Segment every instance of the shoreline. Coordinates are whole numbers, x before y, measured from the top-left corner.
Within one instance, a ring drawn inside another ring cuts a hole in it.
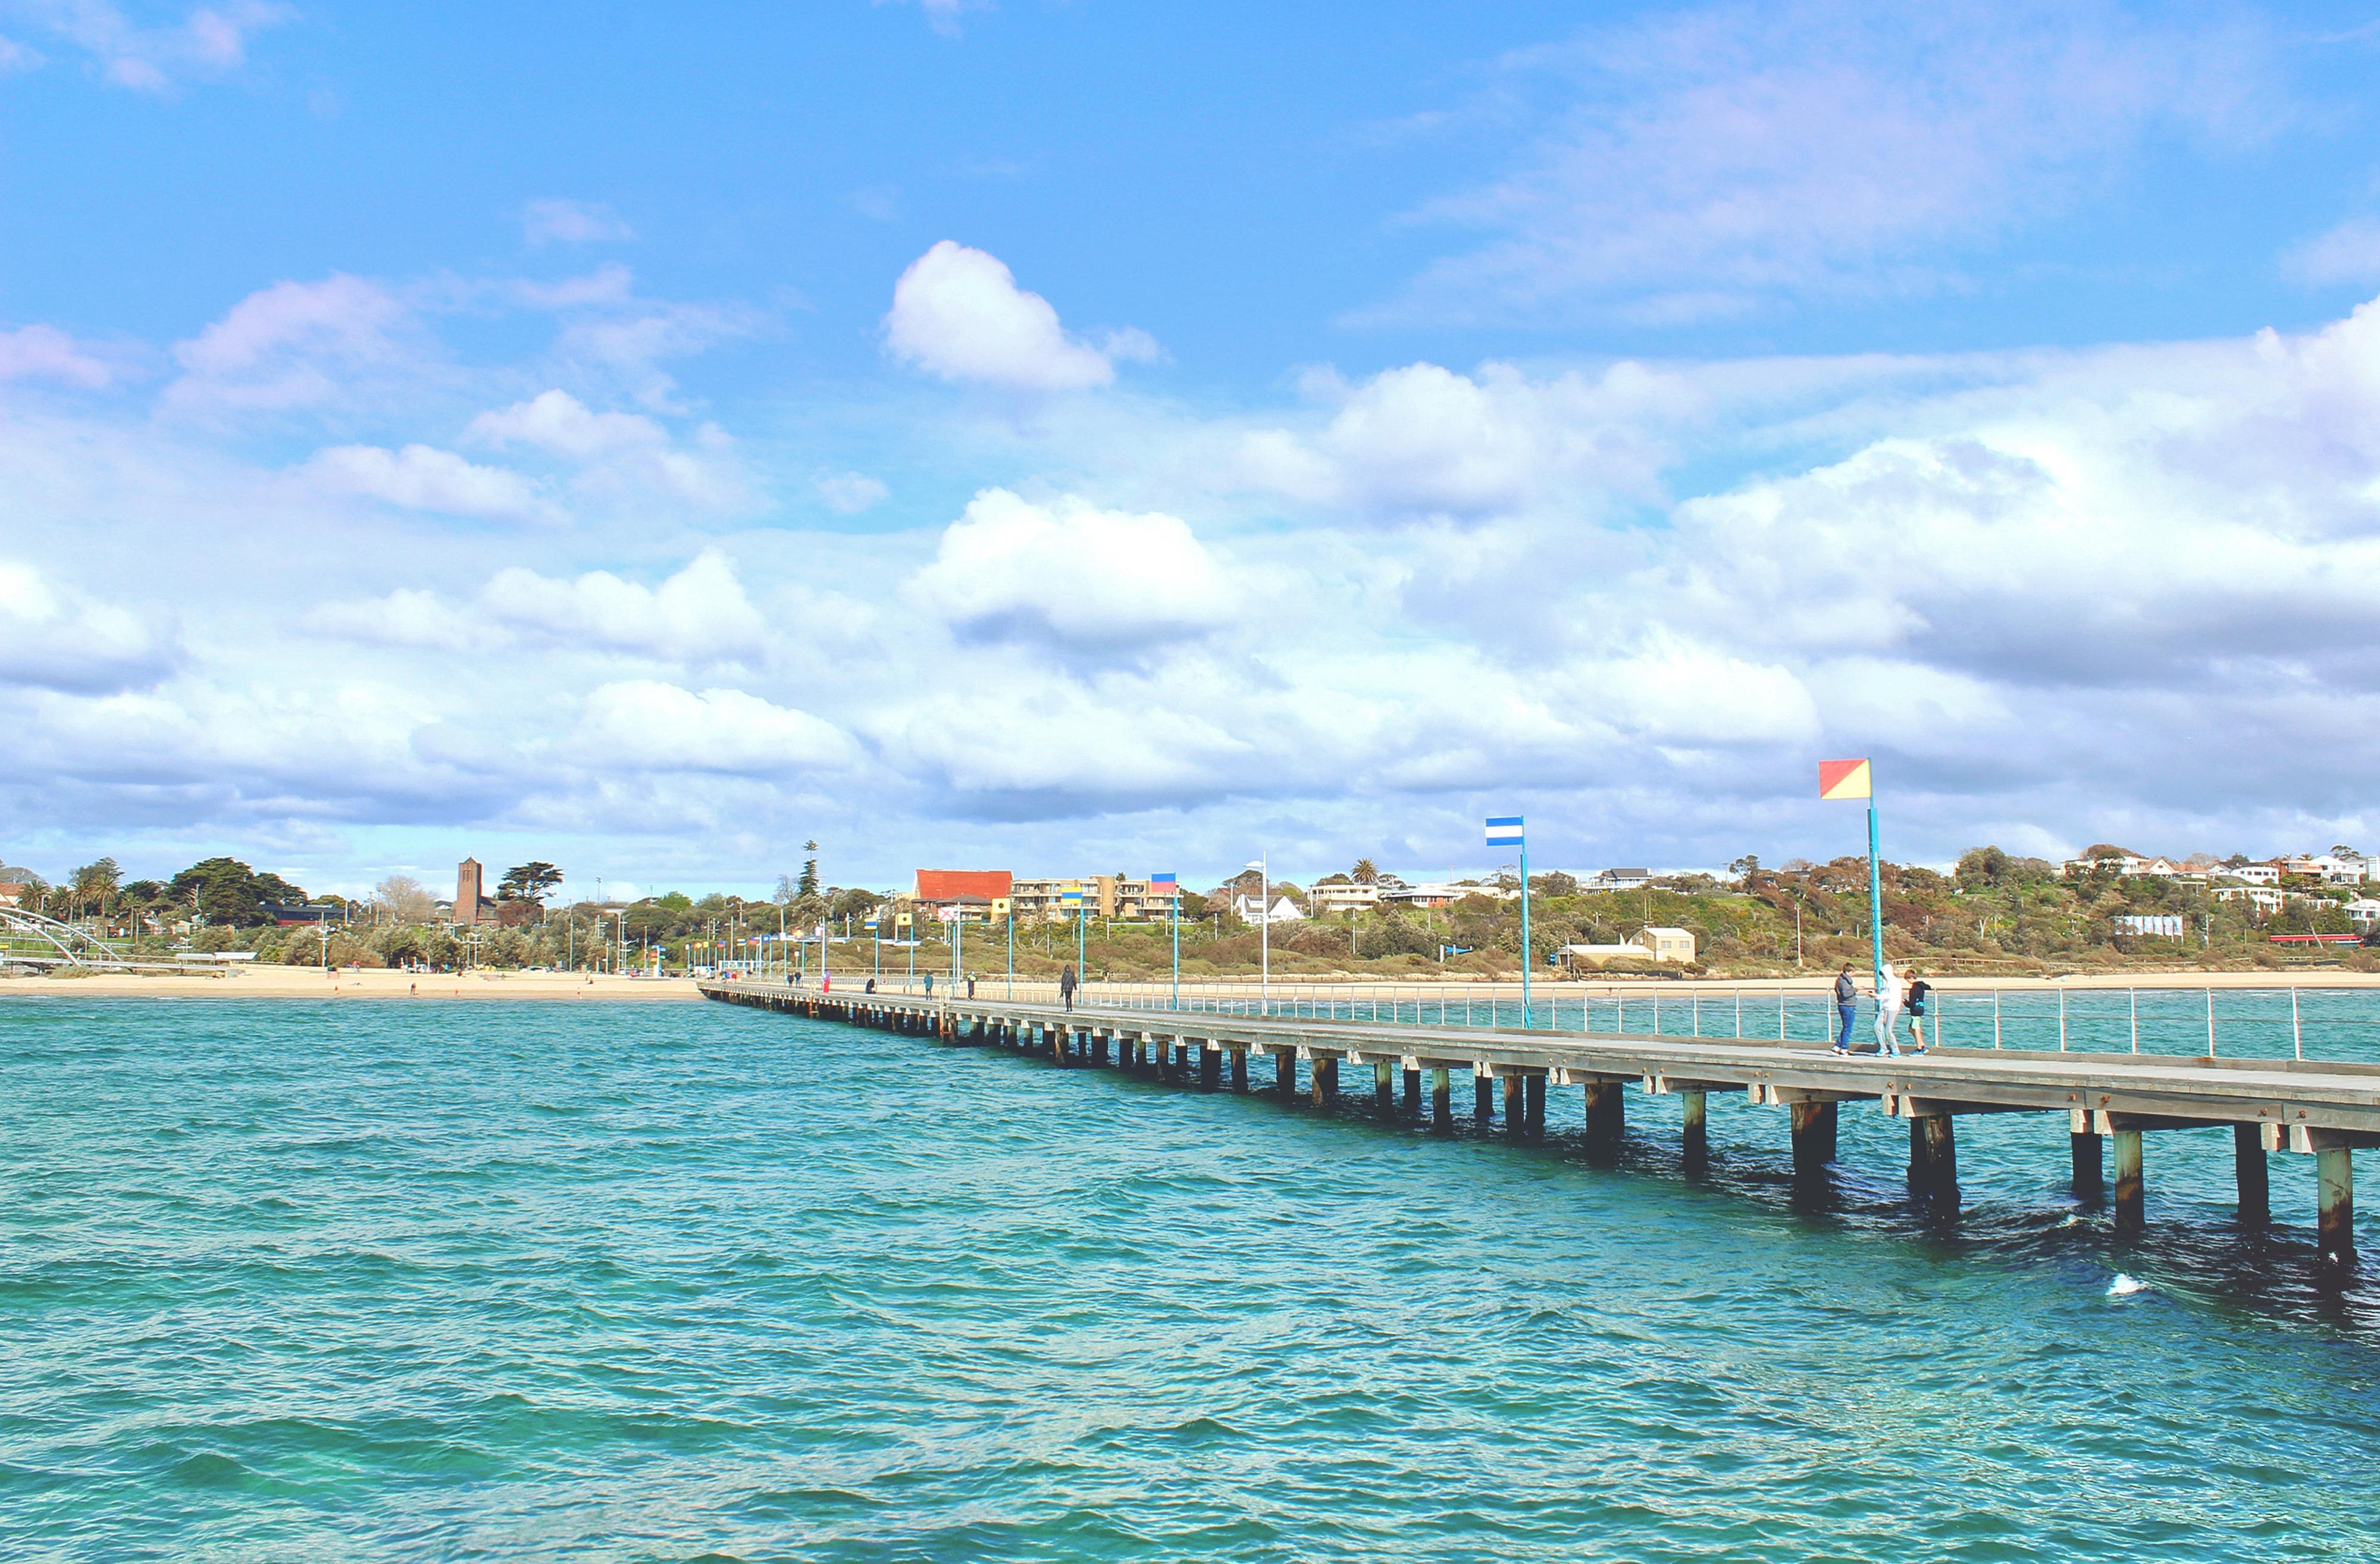
[[[0,979],[0,999],[75,996],[118,998],[232,999],[694,1001],[700,999],[699,978],[480,970],[458,975],[411,974],[383,969],[341,970],[266,965],[197,975],[99,973],[79,977],[24,976]],[[1944,991],[2182,989],[2380,988],[2380,975],[2332,969],[2318,973],[2177,971],[2010,977],[1927,976],[1927,981]],[[1532,986],[1533,996],[1540,1000],[1728,994],[1828,994],[1833,976],[1811,974],[1793,977],[1649,977],[1545,981]],[[1269,987],[1273,1000],[1519,1000],[1518,980],[1274,977]],[[1252,1000],[1259,986],[1253,976],[1184,978],[1180,988],[1185,999]],[[1081,1002],[1095,1008],[1105,999],[1145,1000],[1171,988],[1160,979],[1086,983]],[[1053,980],[1018,978],[1017,995],[1056,998]],[[993,975],[978,980],[985,992],[1000,991],[1006,979]],[[903,993],[901,979],[882,979],[887,994]],[[1868,976],[1863,967],[1853,972],[1864,996]]]
[[[266,965],[232,968],[222,974],[188,975],[103,973],[71,978],[34,976],[0,979],[0,1001],[12,997],[106,997],[248,1000],[261,999],[413,1000],[659,1000],[689,1001],[700,999],[696,979],[584,974],[493,971],[435,975],[378,969],[324,971],[321,968]]]

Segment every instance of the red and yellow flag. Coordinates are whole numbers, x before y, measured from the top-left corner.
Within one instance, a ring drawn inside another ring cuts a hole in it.
[[[1820,799],[1830,801],[1869,798],[1873,796],[1872,773],[1869,758],[1822,760],[1819,764]]]

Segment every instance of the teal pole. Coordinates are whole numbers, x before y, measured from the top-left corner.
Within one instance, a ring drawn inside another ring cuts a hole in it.
[[[1524,838],[1521,846],[1520,860],[1523,897],[1522,917],[1524,1028],[1531,1027],[1531,979],[1534,958],[1531,947],[1530,920],[1530,892],[1527,854]]]
[[[1087,903],[1077,900],[1078,955],[1076,965],[1076,977],[1078,988],[1087,982]]]
[[[1015,918],[1012,901],[1007,916],[1007,963],[1005,1000],[1013,1000],[1014,993]]]
[[[1180,917],[1180,886],[1177,879],[1173,889],[1172,924],[1172,982],[1170,1008],[1179,1010]]]
[[[1868,846],[1870,865],[1869,885],[1871,904],[1872,978],[1873,991],[1881,996],[1882,946],[1882,928],[1877,815],[1872,782],[1868,808]]]
[[[963,933],[963,911],[954,903],[951,935],[953,995],[956,995],[961,981]]]

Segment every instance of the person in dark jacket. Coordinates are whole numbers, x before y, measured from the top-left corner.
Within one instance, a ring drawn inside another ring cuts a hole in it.
[[[1856,1012],[1857,988],[1851,965],[1845,963],[1834,985],[1833,993],[1840,1018],[1840,1033],[1831,1051],[1837,1054],[1851,1053],[1850,1043]]]
[[[1071,1012],[1074,1007],[1074,999],[1077,984],[1077,978],[1074,967],[1069,964],[1062,967],[1059,979],[1059,990],[1064,1009]]]
[[[971,1000],[976,997],[977,975],[970,973],[966,978],[966,998]]]
[[[1906,1008],[1915,1042],[1914,1051],[1921,1054],[1929,1050],[1925,1030],[1925,1005],[1932,986],[1920,977],[1912,967],[1910,974],[1906,990]]]

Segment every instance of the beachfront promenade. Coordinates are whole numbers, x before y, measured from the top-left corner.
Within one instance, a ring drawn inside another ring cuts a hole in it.
[[[1180,1011],[1066,1009],[1050,1002],[834,992],[747,980],[701,983],[708,999],[924,1036],[942,1042],[1006,1047],[1068,1066],[1111,1067],[1208,1090],[1268,1088],[1294,1097],[1302,1075],[1317,1107],[1337,1099],[1343,1073],[1369,1067],[1375,1105],[1451,1132],[1455,1075],[1470,1076],[1475,1121],[1524,1139],[1542,1134],[1548,1087],[1582,1088],[1588,1136],[1615,1142],[1624,1128],[1627,1090],[1680,1097],[1687,1165],[1706,1156],[1706,1103],[1710,1093],[1743,1092],[1751,1104],[1778,1109],[1798,1174],[1817,1177],[1835,1160],[1840,1106],[1868,1102],[1909,1123],[1910,1183],[1927,1199],[1957,1199],[1956,1120],[1979,1112],[2064,1115],[2077,1194],[2106,1196],[2105,1142],[2114,1141],[2113,1213],[2119,1228],[2139,1229],[2144,1217],[2144,1137],[2156,1131],[2231,1130],[2241,1219],[2269,1219],[2268,1152],[2309,1154],[2318,1161],[2320,1252],[2337,1263],[2353,1260],[2352,1150],[2380,1145],[2380,1064],[2121,1053],[2006,1051],[1944,1047],[1922,1057],[1834,1056],[1824,1046],[1764,1038],[1545,1032]],[[1251,1056],[1265,1056],[1268,1079],[1251,1082]]]

